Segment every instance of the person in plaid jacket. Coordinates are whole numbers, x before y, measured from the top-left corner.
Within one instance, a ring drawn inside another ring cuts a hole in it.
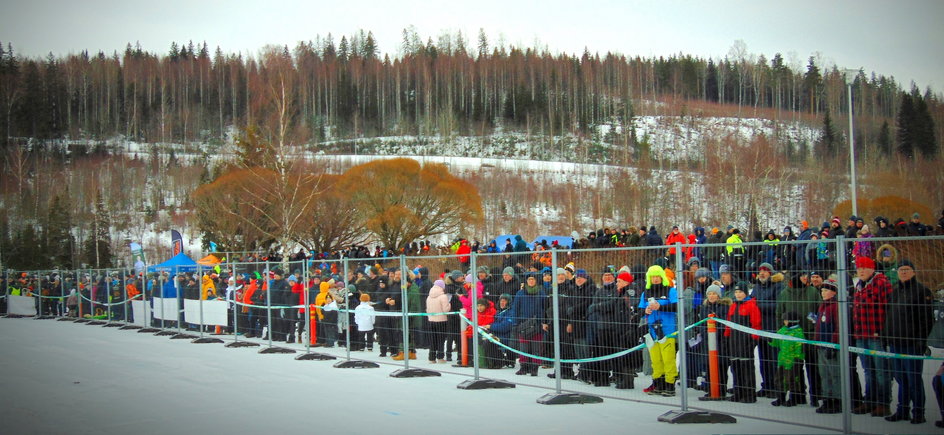
[[[891,283],[884,274],[876,272],[874,261],[868,257],[859,257],[856,261],[857,280],[853,297],[853,334],[858,348],[884,351],[882,331],[884,330],[887,305],[892,289]],[[891,384],[889,374],[890,368],[888,358],[860,355],[865,372],[865,399],[860,406],[853,409],[853,413],[860,414],[871,412],[872,416],[886,416],[890,414]]]

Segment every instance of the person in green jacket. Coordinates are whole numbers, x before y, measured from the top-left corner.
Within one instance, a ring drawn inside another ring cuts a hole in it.
[[[770,404],[774,406],[794,406],[798,404],[799,398],[805,396],[800,389],[802,382],[799,369],[801,365],[796,363],[804,358],[802,343],[794,341],[781,339],[773,339],[770,343],[771,347],[779,348],[777,363],[777,378],[779,386],[777,390],[777,399]],[[805,339],[805,335],[800,324],[800,317],[795,311],[789,311],[783,315],[783,326],[776,333],[801,339]],[[786,399],[788,392],[791,398]]]
[[[806,336],[813,336],[818,307],[821,300],[819,287],[815,286],[813,280],[815,275],[820,286],[823,284],[819,272],[804,272],[798,274],[789,280],[789,285],[778,294],[775,317],[782,319],[787,312],[794,312],[800,316],[800,326]],[[809,388],[810,404],[818,408],[821,391],[819,375],[818,371],[815,346],[803,345],[804,359],[797,362],[800,366],[797,371],[801,376],[805,368]],[[800,382],[800,389],[797,399],[799,404],[805,404],[806,383]]]

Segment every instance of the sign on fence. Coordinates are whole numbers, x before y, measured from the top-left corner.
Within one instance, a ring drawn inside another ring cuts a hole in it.
[[[8,314],[33,316],[37,315],[35,297],[7,295],[8,305]]]
[[[228,323],[227,309],[228,303],[222,300],[208,300],[202,302],[202,325],[211,325],[226,326]],[[185,322],[193,324],[201,324],[201,301],[196,300],[184,299],[184,306]]]

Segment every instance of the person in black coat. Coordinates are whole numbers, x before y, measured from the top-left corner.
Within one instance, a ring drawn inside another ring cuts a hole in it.
[[[934,324],[933,309],[933,293],[916,279],[914,263],[906,259],[900,263],[898,270],[899,283],[889,297],[883,334],[891,352],[906,355],[923,355],[927,347],[927,338]],[[885,419],[889,421],[909,420],[915,424],[925,423],[925,391],[922,375],[923,360],[894,358],[892,362],[892,374],[898,385],[898,402],[896,412]],[[913,413],[909,417],[909,404]]]

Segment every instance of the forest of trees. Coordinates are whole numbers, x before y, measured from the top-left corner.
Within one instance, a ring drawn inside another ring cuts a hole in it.
[[[213,143],[224,139],[233,126],[237,131],[270,118],[271,76],[278,76],[291,100],[279,116],[287,116],[297,124],[291,140],[316,148],[325,141],[386,135],[485,135],[499,124],[547,137],[565,133],[588,136],[593,126],[608,124],[626,125],[638,111],[633,102],[669,99],[737,104],[739,116],[755,116],[758,109],[769,109],[774,119],[819,118],[829,112],[836,120],[848,112],[843,74],[836,66],[829,69],[815,55],[802,62],[796,54],[752,55],[742,40],[736,41],[724,59],[705,59],[683,54],[645,58],[610,53],[554,54],[547,50],[493,43],[483,31],[473,42],[460,33],[424,39],[408,27],[395,56],[379,53],[373,33],[361,31],[336,41],[332,34],[289,47],[268,46],[255,56],[228,53],[203,43],[172,44],[167,53],[151,53],[129,44],[123,53],[82,53],[34,59],[19,57],[10,43],[0,50],[0,103],[3,146],[32,139],[100,140],[120,136],[139,142]],[[930,157],[938,154],[943,112],[939,96],[929,90],[905,89],[893,77],[859,72],[853,86],[857,140],[909,153],[912,149]],[[924,133],[895,134],[880,127],[888,121],[899,128],[901,111]],[[627,136],[616,140],[633,142],[628,128]]]
[[[284,149],[346,154],[353,140],[381,136],[483,137],[499,131],[518,131],[549,145],[558,136],[592,139],[599,126],[629,127],[636,116],[653,115],[761,118],[812,125],[823,132],[816,144],[787,144],[762,135],[746,141],[725,137],[705,137],[698,157],[666,167],[645,151],[647,139],[635,137],[633,128],[611,128],[603,141],[626,150],[625,159],[600,158],[615,148],[589,146],[578,161],[626,163],[628,167],[607,185],[579,186],[532,174],[492,171],[459,175],[482,192],[484,220],[469,232],[484,235],[511,230],[568,234],[583,227],[589,214],[595,226],[689,222],[758,220],[765,216],[785,216],[798,208],[814,216],[830,212],[842,197],[848,160],[839,158],[849,137],[844,73],[813,55],[804,60],[794,54],[754,55],[738,40],[723,59],[703,59],[688,55],[642,58],[610,53],[552,54],[548,49],[510,46],[481,32],[473,42],[460,33],[424,39],[408,27],[395,54],[381,54],[370,31],[335,39],[331,34],[290,47],[268,46],[255,55],[231,54],[203,43],[174,43],[166,53],[151,53],[129,43],[124,53],[82,53],[34,59],[18,56],[12,43],[0,44],[0,148],[6,176],[0,178],[0,261],[5,267],[40,268],[52,265],[108,267],[128,242],[173,228],[189,228],[191,241],[215,214],[200,211],[194,193],[201,186],[227,183],[222,167],[255,158],[252,146],[235,155],[217,154],[225,144],[247,140]],[[893,78],[860,70],[852,87],[855,138],[864,177],[861,196],[904,195],[936,209],[942,202],[941,172],[934,161],[940,154],[944,112],[940,96],[929,89],[905,88]],[[559,211],[559,219],[537,225],[528,210],[537,203]],[[681,206],[671,209],[653,206],[646,192],[671,192]],[[117,138],[142,144],[131,151],[97,146]],[[305,244],[330,247],[322,234],[308,234]],[[343,174],[349,167],[318,168],[326,173]],[[217,228],[216,242],[227,229]],[[699,194],[713,198],[706,206]],[[662,170],[677,170],[671,178]]]

